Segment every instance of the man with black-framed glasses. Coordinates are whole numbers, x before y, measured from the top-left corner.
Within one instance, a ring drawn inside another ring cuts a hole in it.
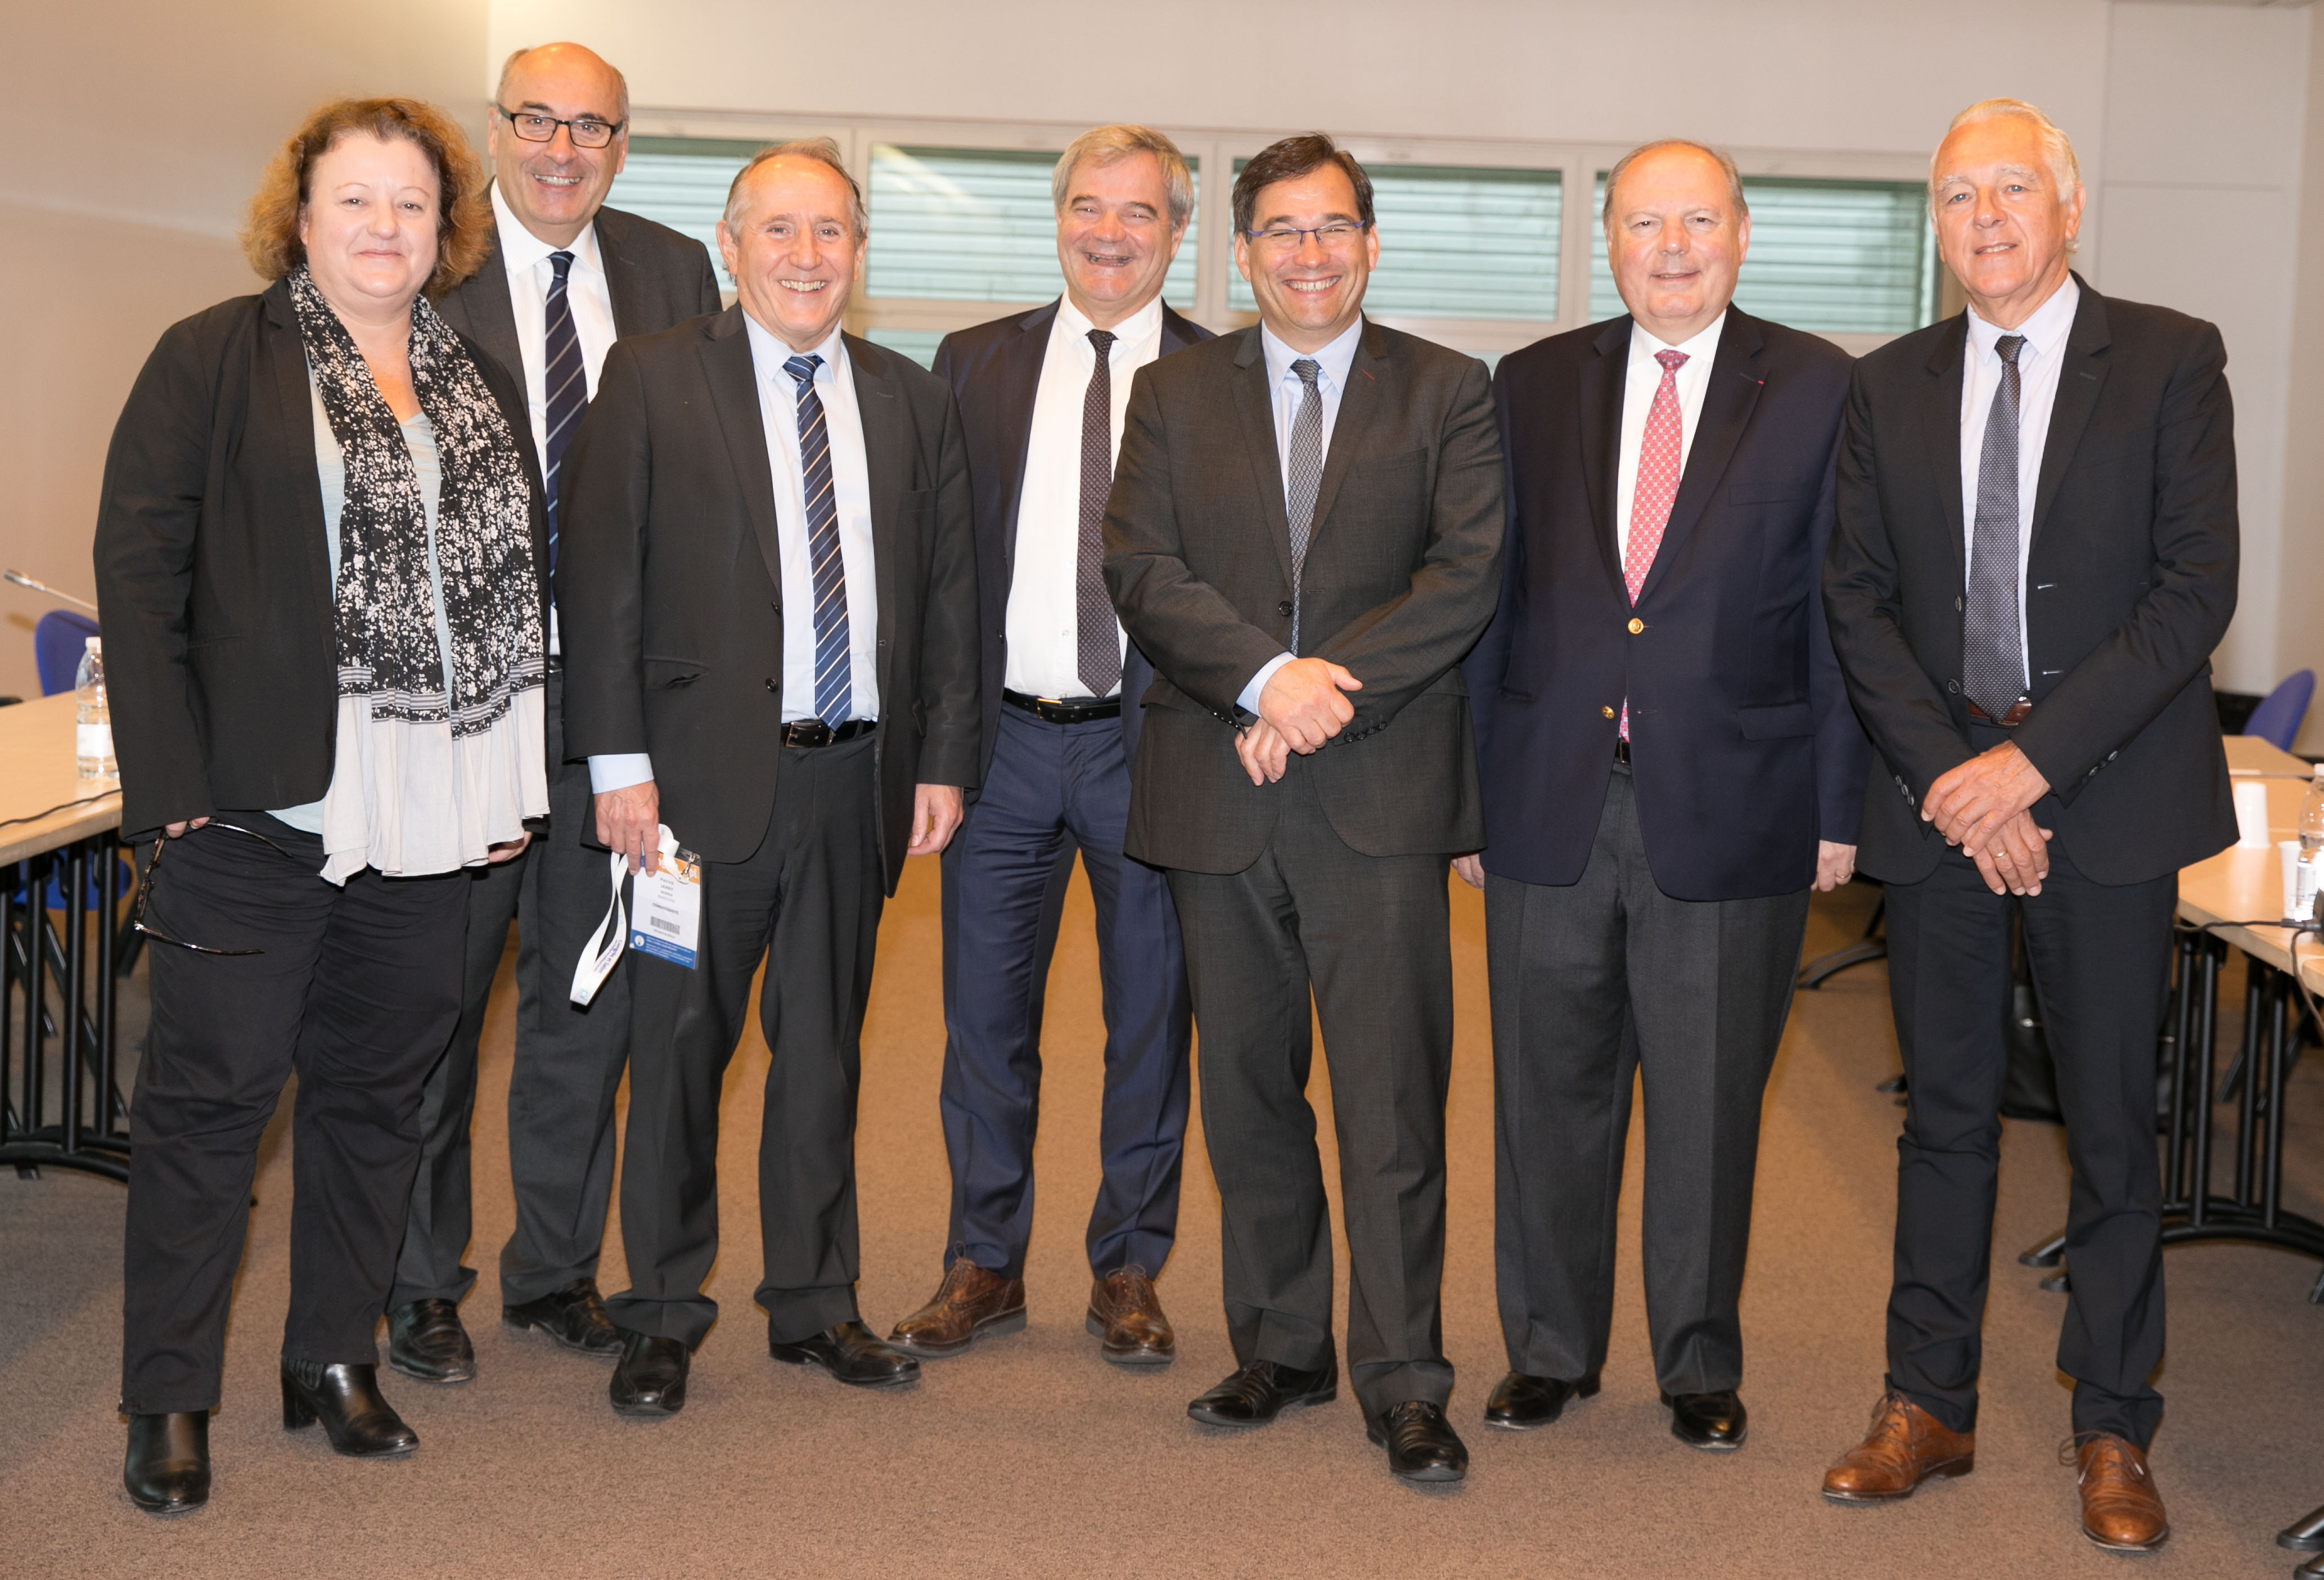
[[[1311,992],[1328,1049],[1351,1266],[1347,1360],[1368,1432],[1397,1477],[1427,1483],[1461,1479],[1468,1454],[1443,1413],[1454,1379],[1439,1332],[1444,1199],[1444,1109],[1452,1042],[1447,865],[1483,839],[1461,661],[1494,612],[1503,507],[1501,456],[1483,364],[1365,319],[1360,304],[1379,250],[1369,177],[1326,135],[1282,139],[1248,162],[1234,183],[1235,262],[1258,299],[1260,325],[1161,358],[1136,374],[1104,523],[1107,581],[1129,637],[1154,661],[1124,842],[1128,855],[1166,868],[1181,923],[1196,1018],[1205,1133],[1224,1215],[1222,1285],[1238,1371],[1188,1408],[1198,1422],[1247,1428],[1336,1396],[1330,1224],[1307,1086]]]
[[[423,1149],[390,1306],[390,1364],[421,1381],[456,1382],[475,1376],[474,1351],[456,1310],[477,1275],[462,1262],[473,1223],[469,1141],[481,1029],[512,919],[518,928],[516,1036],[508,1101],[510,1162],[517,1223],[500,1260],[503,1320],[589,1354],[611,1354],[619,1347],[594,1281],[615,1161],[613,1108],[628,1049],[627,978],[617,973],[586,1010],[568,1003],[575,964],[605,906],[604,855],[580,844],[592,827],[586,765],[563,762],[562,659],[552,614],[547,718],[551,810],[549,831],[516,860],[473,873],[463,1012],[445,1058],[429,1080],[422,1105]],[[628,92],[622,74],[582,45],[558,42],[512,53],[498,85],[487,146],[493,161],[493,244],[478,272],[437,303],[441,315],[498,361],[526,393],[531,439],[547,487],[552,567],[558,541],[560,463],[614,338],[659,331],[722,306],[706,250],[695,239],[603,204],[627,153]]]

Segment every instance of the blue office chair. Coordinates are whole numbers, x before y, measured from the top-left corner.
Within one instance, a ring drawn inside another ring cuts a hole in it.
[[[2243,734],[2262,738],[2289,753],[2300,733],[2315,687],[2314,671],[2303,668],[2283,679],[2256,707],[2246,721]]]
[[[52,610],[39,618],[33,632],[36,668],[43,698],[74,689],[87,637],[99,635],[98,624],[88,615],[67,610]]]

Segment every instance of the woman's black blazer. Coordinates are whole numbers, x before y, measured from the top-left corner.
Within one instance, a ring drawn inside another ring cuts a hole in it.
[[[222,809],[300,806],[323,797],[335,756],[337,638],[307,364],[287,283],[280,281],[260,295],[231,299],[166,330],[135,383],[114,433],[106,466],[94,556],[113,730],[123,789],[123,834],[130,838]],[[524,395],[488,356],[461,337],[519,439],[531,494],[531,525],[546,630],[548,552],[543,491],[529,442]]]

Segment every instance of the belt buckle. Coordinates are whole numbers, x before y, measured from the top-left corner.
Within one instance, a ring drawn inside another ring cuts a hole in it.
[[[785,726],[785,744],[795,747],[808,748],[824,747],[833,743],[833,730],[826,721],[819,719],[795,721]]]

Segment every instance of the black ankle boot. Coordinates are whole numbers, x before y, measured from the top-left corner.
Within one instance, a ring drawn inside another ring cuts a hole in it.
[[[377,1391],[375,1364],[330,1364],[285,1360],[281,1366],[285,1429],[301,1428],[320,1420],[336,1452],[355,1456],[387,1456],[410,1453],[418,1446],[418,1437]]]
[[[212,1481],[207,1438],[208,1411],[135,1414],[130,1419],[123,1477],[125,1489],[137,1506],[155,1513],[178,1513],[201,1507],[208,1500]]]

